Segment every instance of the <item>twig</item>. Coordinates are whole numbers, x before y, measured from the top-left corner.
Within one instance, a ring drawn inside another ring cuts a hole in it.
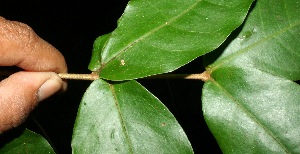
[[[207,81],[211,79],[210,74],[209,72],[205,71],[203,73],[199,74],[162,74],[150,76],[141,79],[185,79],[198,80]],[[65,73],[61,73],[57,74],[63,79],[74,80],[96,80],[100,77],[95,73],[94,72],[90,74],[75,74]],[[14,73],[15,72],[6,71],[2,71],[1,69],[0,74],[0,76],[8,76]]]
[[[185,79],[198,80],[207,81],[211,79],[209,72],[205,71],[203,73],[199,74],[162,74],[150,76],[145,78],[146,79]]]
[[[89,74],[74,74],[62,73],[57,74],[63,79],[67,79],[78,80],[97,80],[99,78],[98,75],[93,73]]]

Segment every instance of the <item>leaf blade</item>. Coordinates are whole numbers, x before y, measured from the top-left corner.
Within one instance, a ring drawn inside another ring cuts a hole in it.
[[[102,80],[98,80],[93,82],[87,91],[84,97],[79,110],[74,130],[72,142],[73,153],[104,153],[150,153],[148,152],[161,153],[167,152],[176,153],[191,153],[193,152],[190,144],[182,129],[176,120],[163,104],[140,85],[136,82],[132,81],[121,83],[110,84]]]
[[[207,68],[211,73],[213,79],[205,84],[203,91],[203,112],[207,123],[210,129],[216,138],[221,148],[224,153],[296,153],[300,152],[299,146],[300,142],[298,138],[300,134],[300,111],[299,100],[300,86],[292,81],[300,78],[299,44],[296,40],[300,39],[300,17],[293,15],[295,8],[300,7],[300,1],[273,1],[259,0],[247,19],[243,28],[239,36],[229,44],[222,55],[212,64]],[[281,40],[285,42],[278,45]]]
[[[241,24],[248,10],[252,0],[242,1],[232,1],[232,3],[224,3],[217,1],[204,1],[198,0],[180,1],[178,0],[171,3],[167,1],[145,1],[139,0],[137,1],[131,1],[126,8],[123,16],[119,21],[118,28],[112,34],[110,39],[102,52],[102,67],[99,69],[101,77],[110,80],[119,80],[134,79],[160,73],[170,72],[189,62],[199,56],[209,52],[219,46],[233,30]],[[130,33],[133,27],[135,31]],[[143,59],[147,56],[146,60]]]
[[[298,51],[297,53],[298,43],[293,40],[299,39],[300,33],[300,18],[294,15],[294,17],[285,16],[284,12],[288,12],[287,14],[298,14],[300,13],[299,9],[294,10],[294,8],[299,8],[300,6],[299,1],[273,1],[270,3],[263,1],[258,1],[253,12],[251,12],[249,17],[246,21],[243,30],[239,35],[224,52],[218,60],[208,67],[212,71],[217,69],[221,66],[243,65],[243,67],[254,67],[267,72],[292,80],[300,80],[300,66],[299,64],[300,58]]]
[[[206,83],[203,94],[203,110],[207,123],[217,139],[225,153],[231,150],[240,150],[245,152],[274,153],[296,153],[300,151],[295,145],[300,145],[300,141],[296,136],[300,135],[299,128],[300,130],[299,116],[300,114],[299,105],[293,102],[298,102],[300,99],[299,95],[300,91],[300,86],[288,80],[272,76],[259,70],[247,71],[237,68],[223,68],[213,72],[217,82]],[[258,80],[260,82],[250,82]],[[228,130],[234,130],[229,133]],[[219,131],[224,132],[221,135]],[[227,133],[226,137],[222,136]],[[230,140],[231,144],[227,141]],[[213,85],[214,87],[209,87]]]
[[[96,71],[100,69],[101,65],[101,51],[107,42],[108,38],[109,40],[110,34],[111,33],[100,36],[94,41],[92,54],[90,62],[88,66],[88,69],[92,71]]]
[[[21,135],[16,138],[11,140],[11,141],[0,148],[0,153],[7,154],[24,153],[28,153],[37,154],[44,153],[55,154],[54,150],[52,148],[48,142],[41,136],[27,129],[25,129],[22,133]]]

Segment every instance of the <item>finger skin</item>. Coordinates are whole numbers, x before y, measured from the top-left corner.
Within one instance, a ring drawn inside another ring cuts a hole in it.
[[[19,22],[10,21],[0,17],[0,66],[17,66],[27,71],[28,72],[19,72],[14,74],[0,82],[0,134],[9,129],[17,126],[24,121],[40,100],[39,95],[44,99],[59,90],[66,87],[64,82],[58,77],[56,73],[67,72],[67,66],[61,53],[51,45],[42,39],[27,25]],[[46,82],[51,80],[55,82]],[[43,83],[48,83],[48,85]],[[41,92],[41,88],[43,92]],[[41,86],[46,85],[48,86]]]
[[[8,78],[0,82],[0,134],[5,131],[13,127],[15,127],[22,123],[27,117],[30,112],[36,107],[40,98],[38,94],[40,88],[44,83],[50,79],[51,79],[58,83],[51,87],[52,94],[62,88],[64,82],[59,78],[57,74],[52,72],[19,72],[12,75]]]
[[[13,21],[6,20],[0,16],[0,66],[17,66],[25,70],[36,71],[44,71],[63,72],[67,72],[67,66],[65,62],[64,58],[58,50],[35,34],[35,32],[28,26],[22,23]]]

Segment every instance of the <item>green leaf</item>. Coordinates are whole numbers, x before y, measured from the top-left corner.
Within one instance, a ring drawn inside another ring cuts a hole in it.
[[[300,45],[298,41],[300,38],[300,0],[276,0],[272,1],[262,0],[258,0],[253,10],[250,14],[240,34],[226,49],[219,59],[207,68],[213,79],[205,83],[203,91],[203,110],[206,121],[210,129],[216,138],[220,147],[224,153],[300,153],[300,103],[300,86],[292,81],[300,79]]]
[[[213,71],[220,67],[229,66],[233,66],[256,68],[274,75],[293,80],[300,80],[300,68],[299,61],[300,63],[299,42],[297,41],[300,37],[300,0],[285,0],[283,1],[279,0],[270,2],[266,0],[259,0],[248,18],[242,31],[238,37],[228,47],[223,54],[215,63],[211,65],[209,69]]]
[[[135,81],[109,83],[103,80],[96,80],[90,85],[85,94],[80,105],[79,110],[74,128],[72,143],[73,153],[193,153],[192,148],[183,130],[174,117],[160,101],[139,84]]]
[[[209,52],[218,47],[227,37],[230,33],[242,23],[253,0],[239,0],[227,1],[211,0],[207,1],[199,0],[175,0],[171,1],[163,0],[157,1],[143,0],[130,1],[118,23],[118,27],[111,35],[101,53],[101,66],[99,69],[100,77],[111,80],[119,80],[134,79],[156,74],[170,72],[188,63],[197,57]]]
[[[91,60],[88,66],[88,67],[91,71],[95,71],[99,70],[101,66],[101,61],[100,63],[101,57],[101,52],[103,49],[107,41],[111,34],[111,33],[107,34],[106,34],[98,37],[94,42],[93,46],[93,50]]]
[[[25,129],[19,137],[18,135],[18,138],[13,139],[8,143],[4,145],[4,146],[0,148],[0,153],[3,154],[16,154],[20,153],[25,154],[53,154],[55,153],[49,143],[41,136],[29,130]]]

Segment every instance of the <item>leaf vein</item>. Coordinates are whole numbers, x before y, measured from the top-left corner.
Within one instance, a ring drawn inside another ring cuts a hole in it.
[[[122,115],[121,110],[119,105],[119,101],[118,101],[116,93],[113,85],[111,84],[109,84],[109,86],[112,92],[114,101],[115,103],[116,109],[117,107],[119,118],[120,116],[120,120],[122,127],[122,129],[124,133],[130,149],[131,154],[132,153],[134,153],[133,150],[133,145],[131,141],[129,136],[129,132],[127,130],[124,119]]]

